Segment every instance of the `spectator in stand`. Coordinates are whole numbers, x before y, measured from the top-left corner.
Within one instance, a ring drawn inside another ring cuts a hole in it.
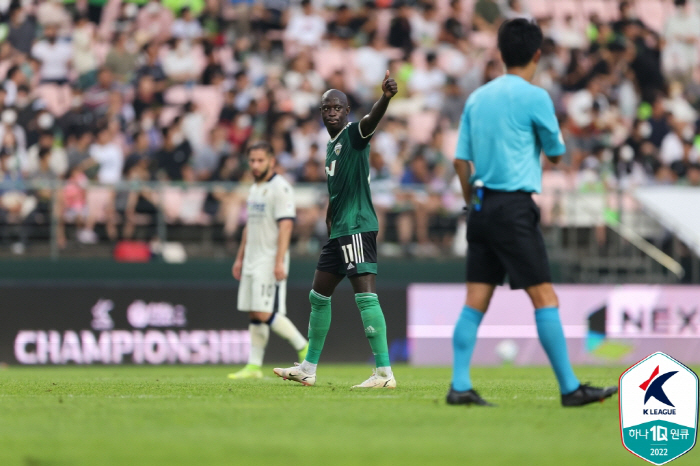
[[[183,173],[190,161],[192,154],[192,148],[185,138],[179,123],[177,123],[163,129],[164,144],[162,149],[156,154],[157,166],[157,179],[161,179],[175,181],[179,181],[183,179]]]
[[[662,63],[664,72],[668,76],[679,79],[686,85],[692,83],[692,73],[698,62],[698,54],[697,47],[700,36],[700,17],[696,11],[690,9],[690,4],[685,0],[674,0],[674,10],[667,19],[664,30],[665,45],[663,49]]]
[[[232,154],[233,150],[232,146],[227,140],[227,131],[225,127],[221,126],[217,126],[210,131],[209,142],[200,150],[194,153],[192,161],[192,166],[198,179],[202,181],[210,180],[220,165],[222,159]]]
[[[168,78],[175,83],[191,85],[197,81],[199,74],[194,58],[191,52],[191,44],[186,39],[173,39],[168,42],[169,46],[169,50],[166,54],[162,64],[163,70]]]
[[[198,20],[192,15],[192,11],[186,6],[181,8],[177,19],[173,22],[171,30],[172,36],[178,39],[183,39],[192,41],[200,39],[202,37],[203,33],[202,27]]]
[[[201,83],[204,85],[219,85],[225,79],[225,73],[221,64],[217,52],[219,51],[208,42],[204,42],[204,47],[207,64],[201,76]]]
[[[151,0],[142,8],[137,17],[136,24],[137,28],[136,39],[138,43],[143,44],[155,43],[156,44],[167,41],[171,37],[172,31],[172,25],[174,20],[173,13],[162,5],[160,0]]]
[[[58,27],[54,24],[47,24],[44,30],[44,38],[34,44],[31,50],[31,55],[41,62],[41,68],[39,74],[42,83],[53,83],[61,85],[68,83],[69,79],[69,72],[73,55],[73,49],[70,43],[58,39]]]
[[[475,29],[479,31],[494,32],[497,30],[503,17],[500,8],[495,0],[477,0],[474,5],[473,18],[473,25]]]
[[[131,51],[133,44],[129,44],[129,36],[124,32],[117,32],[115,36],[112,47],[105,60],[105,68],[109,70],[113,75],[118,83],[124,84],[131,81],[135,69],[137,64],[138,57],[137,53]]]
[[[426,69],[416,69],[411,76],[408,84],[411,92],[424,96],[423,104],[425,109],[436,110],[441,110],[443,102],[443,88],[446,82],[446,74],[437,66],[437,55],[433,52],[426,53]]]
[[[149,76],[153,79],[155,86],[156,92],[162,92],[165,88],[167,84],[167,77],[159,58],[159,44],[154,42],[143,45],[141,59],[142,63],[137,72],[136,73],[136,83],[145,76]]]
[[[140,78],[137,84],[136,91],[133,102],[133,107],[136,118],[140,120],[145,110],[150,109],[163,107],[165,104],[162,94],[157,91],[156,83],[152,77],[152,76],[146,74]]]
[[[26,85],[26,77],[19,66],[14,65],[9,68],[6,75],[6,79],[3,84],[6,94],[5,93],[4,103],[5,107],[10,107],[15,105],[19,86]]]
[[[68,168],[68,157],[65,149],[56,143],[54,135],[52,131],[44,131],[41,134],[37,143],[31,146],[27,151],[27,156],[23,166],[23,170],[28,176],[32,176],[42,169],[42,163],[45,163],[46,167],[52,171],[57,179],[65,174]],[[43,153],[46,160],[41,159]]]
[[[652,112],[648,121],[651,130],[649,135],[647,136],[650,142],[653,143],[656,148],[660,148],[663,140],[667,134],[671,131],[670,120],[669,122],[670,116],[665,106],[665,99],[661,93],[657,93],[654,98],[652,105]]]
[[[76,14],[74,18],[74,24],[72,36],[73,54],[73,59],[72,63],[74,71],[80,76],[78,80],[82,88],[87,88],[94,84],[96,80],[96,72],[98,65],[97,57],[95,53],[94,44],[97,40],[96,35],[96,26],[88,20],[87,16],[82,14]]]
[[[5,136],[8,134],[12,134],[13,150],[13,155],[20,161],[25,160],[26,158],[27,143],[26,134],[23,128],[17,125],[17,112],[13,109],[9,108],[2,111],[0,115],[0,141],[4,141]]]
[[[523,18],[533,22],[534,19],[530,13],[526,9],[525,5],[523,4],[523,0],[507,0],[507,7],[505,10],[504,17],[507,19]]]
[[[104,186],[89,188],[86,195],[89,209],[84,229],[78,232],[78,240],[85,244],[94,244],[99,240],[94,228],[99,219],[104,219],[106,225],[107,235],[110,240],[116,240],[117,236],[115,203],[116,193],[114,189],[110,187],[122,181],[122,173],[124,158],[121,147],[114,142],[115,134],[108,126],[104,125],[98,128],[95,142],[89,148],[90,157],[97,166],[96,181]]]
[[[437,20],[437,10],[432,3],[425,2],[419,4],[419,13],[415,14],[411,17],[411,32],[413,42],[420,47],[431,49],[436,46],[440,33],[440,24]]]
[[[28,14],[27,10],[21,6],[14,6],[9,13],[9,28],[7,40],[15,50],[28,56],[31,52],[32,46],[37,35],[37,29],[36,18]]]
[[[315,12],[311,0],[301,0],[301,11],[292,15],[284,33],[285,43],[285,48],[289,56],[305,48],[313,49],[319,46],[326,32],[326,22],[323,17]]]
[[[108,68],[104,67],[98,71],[97,79],[97,83],[85,91],[83,95],[83,103],[87,109],[93,112],[98,117],[102,116],[106,113],[109,103],[110,94],[118,90],[118,86],[115,82],[113,73]]]
[[[354,18],[353,13],[347,5],[341,4],[335,9],[335,18],[327,24],[327,32],[329,36],[345,40],[354,38],[359,31],[358,25]]]
[[[391,22],[387,41],[390,46],[403,50],[405,60],[409,57],[415,46],[412,37],[412,32],[411,19],[413,14],[413,10],[407,1],[399,1],[394,4],[395,14]]]

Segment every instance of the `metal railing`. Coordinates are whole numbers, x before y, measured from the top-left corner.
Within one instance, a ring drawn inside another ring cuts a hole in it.
[[[677,282],[685,277],[685,281],[700,282],[697,260],[678,240],[668,234],[661,225],[640,209],[630,193],[619,191],[583,192],[573,189],[548,190],[536,197],[542,211],[542,226],[553,267],[557,268],[561,282],[645,282],[650,283]],[[163,244],[173,239],[184,242],[190,256],[223,254],[226,239],[222,233],[225,221],[219,216],[204,212],[205,199],[210,195],[232,198],[237,205],[241,227],[248,185],[231,182],[157,182],[127,181],[112,185],[89,184],[83,187],[88,208],[84,216],[95,218],[100,232],[104,229],[105,212],[89,211],[105,207],[104,203],[90,201],[94,193],[110,192],[109,202],[132,193],[150,193],[155,202],[151,223],[136,226],[143,238],[143,229],[149,229],[147,236]],[[75,234],[75,220],[66,217],[65,190],[69,183],[61,181],[5,181],[0,184],[0,239],[6,244],[11,243],[12,232],[26,227],[34,256],[54,258],[111,254],[112,243],[103,240],[97,243],[103,247],[72,247],[62,250],[59,239],[61,227]],[[443,237],[454,236],[460,221],[460,193],[448,190],[434,194],[440,196],[442,207],[431,215],[447,221],[434,223],[431,232]],[[318,222],[322,222],[327,196],[325,183],[295,185],[297,208],[314,210]],[[1,207],[3,198],[20,202],[20,197],[35,198],[43,194],[43,219],[27,221],[27,209],[13,214]],[[393,187],[393,194],[421,192],[423,187]],[[125,221],[123,208],[114,208],[116,226],[123,226]],[[389,220],[385,242],[396,241],[395,228]],[[452,255],[452,248],[442,248],[441,255]],[[395,208],[406,212],[406,202]],[[71,238],[70,245],[78,244]]]

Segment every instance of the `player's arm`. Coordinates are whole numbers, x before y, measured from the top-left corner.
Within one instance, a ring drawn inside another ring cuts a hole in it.
[[[331,233],[332,217],[331,202],[329,198],[326,215],[326,222],[328,237]]]
[[[470,180],[472,173],[472,159],[470,127],[468,110],[469,100],[464,109],[462,114],[458,131],[458,139],[455,154],[455,158],[453,164],[461,185],[464,199],[467,207],[471,204],[471,187]]]
[[[382,85],[382,89],[383,93],[379,100],[374,104],[370,112],[362,118],[359,124],[360,133],[363,138],[366,138],[373,134],[386,111],[390,100],[398,91],[398,86],[394,79],[389,77],[390,72],[387,69]]]
[[[243,259],[244,259],[244,254],[247,238],[247,226],[245,226],[243,230],[241,243],[240,244],[235,261],[232,268],[232,273],[233,277],[237,280],[241,279]]]
[[[274,272],[276,280],[280,281],[287,278],[287,273],[285,269],[285,257],[289,247],[294,223],[293,219],[286,218],[278,221],[278,230],[277,249]]]
[[[472,175],[471,162],[465,160],[459,159],[454,159],[454,167],[462,188],[463,193],[463,197],[467,206],[469,206],[471,201],[471,192],[472,188],[469,181]]]
[[[277,250],[275,259],[274,274],[277,281],[285,280],[287,276],[287,271],[285,265],[285,258],[290,244],[293,227],[296,214],[296,209],[294,199],[294,194],[290,185],[286,184],[281,185],[277,185],[274,206],[274,216],[278,225]]]
[[[543,89],[539,89],[534,95],[534,100],[530,106],[532,120],[534,125],[535,131],[542,145],[542,150],[550,161],[555,164],[559,162],[566,149],[561,131],[557,120],[553,102],[547,93]]]

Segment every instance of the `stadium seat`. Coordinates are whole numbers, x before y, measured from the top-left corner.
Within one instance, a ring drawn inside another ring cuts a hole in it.
[[[164,99],[166,104],[177,105],[183,105],[192,99],[192,92],[182,85],[172,86],[167,88],[164,95]]]
[[[475,31],[470,34],[469,39],[472,46],[478,49],[491,50],[495,48],[497,44],[496,37],[495,33],[480,31]]]
[[[602,21],[610,21],[616,19],[618,15],[617,10],[617,6],[605,0],[586,0],[582,2],[581,7],[584,19],[588,19],[591,15],[596,14]]]
[[[205,118],[205,128],[207,132],[217,124],[220,112],[223,104],[219,90],[214,86],[195,86],[192,95],[192,100],[197,104],[199,112],[203,114]]]
[[[377,28],[377,34],[381,37],[387,38],[390,27],[390,24],[393,17],[393,11],[390,9],[383,9],[376,12]]]
[[[565,193],[570,191],[572,183],[571,177],[562,171],[549,170],[544,172],[542,176],[542,193],[533,195],[533,197],[540,208],[541,214],[541,222],[545,225],[551,225],[556,219],[553,218],[553,209],[557,202],[563,205],[565,201],[560,196]]]
[[[95,219],[96,223],[103,223],[107,220],[106,213],[109,207],[114,207],[109,204],[114,202],[114,192],[112,188],[104,187],[95,187],[87,188],[86,195],[86,203],[89,214]]]
[[[664,4],[663,0],[644,0],[636,2],[636,11],[640,19],[650,28],[658,32],[662,32],[666,21],[666,18],[670,12],[669,5]]]
[[[162,206],[163,212],[166,222],[173,223],[179,221],[180,213],[180,207],[182,200],[182,191],[177,187],[165,187],[163,190],[163,202]]]
[[[442,149],[444,153],[448,158],[452,159],[456,156],[455,152],[458,138],[458,129],[449,129],[444,131],[443,132],[443,147]]]
[[[408,133],[411,140],[418,144],[427,144],[430,140],[438,120],[438,116],[437,112],[431,111],[412,113],[408,118]]]
[[[36,87],[36,95],[45,102],[48,110],[55,116],[60,117],[70,109],[71,101],[71,91],[69,86],[61,86],[54,84],[42,84]]]
[[[159,123],[161,127],[165,127],[169,126],[176,117],[182,114],[182,108],[175,106],[165,106],[161,111],[159,117]]]
[[[530,0],[529,4],[531,15],[536,18],[540,18],[545,17],[552,15],[551,2],[550,0]]]
[[[320,74],[323,79],[328,80],[336,71],[343,70],[346,65],[346,55],[344,50],[333,47],[320,47],[313,51],[313,61],[316,71]]]
[[[557,0],[553,2],[548,2],[550,14],[553,14],[555,21],[563,22],[564,18],[569,15],[573,17],[575,21],[580,21],[582,12],[579,3],[575,0]]]
[[[202,210],[205,199],[207,196],[207,190],[203,188],[189,188],[181,192],[179,217],[183,224],[192,225],[207,225],[210,221],[210,219]]]

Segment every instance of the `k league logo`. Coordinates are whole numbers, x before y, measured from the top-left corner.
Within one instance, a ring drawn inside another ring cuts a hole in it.
[[[669,462],[690,451],[696,443],[698,420],[698,377],[692,370],[664,353],[658,352],[649,356],[627,370],[620,378],[619,392],[621,437],[624,447],[630,452],[651,463],[661,465]]]

